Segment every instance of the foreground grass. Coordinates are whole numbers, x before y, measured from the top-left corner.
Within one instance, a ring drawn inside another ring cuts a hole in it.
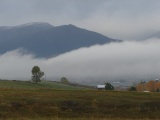
[[[158,119],[160,116],[160,93],[145,93],[129,92],[107,91],[85,90],[63,90],[41,89],[34,90],[30,89],[0,89],[0,118],[5,119],[15,119],[30,120],[39,118],[49,120],[55,119],[60,120],[64,120],[62,119],[69,120],[79,120],[83,119],[84,120],[96,120],[100,119],[105,120],[112,120],[116,119],[119,120],[124,119],[128,120],[135,119]]]
[[[152,119],[157,120],[160,118],[160,93],[145,93],[131,92],[109,91],[101,91],[79,87],[70,86],[57,83],[49,82],[43,82],[39,84],[35,84],[27,82],[13,81],[0,81],[0,120],[148,120]]]
[[[127,118],[60,118],[54,117],[56,118],[34,118],[36,119],[32,118],[20,118],[16,119],[18,118],[14,119],[6,119],[9,120],[159,120],[159,118],[155,119],[157,118],[153,119],[155,118],[152,119],[148,118],[141,119],[137,119],[133,118],[134,119],[130,118],[126,119]]]

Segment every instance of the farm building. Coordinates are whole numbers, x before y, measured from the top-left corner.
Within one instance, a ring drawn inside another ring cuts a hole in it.
[[[104,90],[105,89],[105,85],[97,85],[97,89],[100,90]]]

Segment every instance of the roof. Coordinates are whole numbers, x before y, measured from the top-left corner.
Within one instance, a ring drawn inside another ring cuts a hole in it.
[[[97,88],[103,88],[101,89],[105,88],[105,85],[97,85]]]

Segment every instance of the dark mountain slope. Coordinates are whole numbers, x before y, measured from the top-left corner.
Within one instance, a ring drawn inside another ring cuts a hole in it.
[[[57,55],[77,49],[83,47],[87,47],[98,44],[105,44],[111,42],[116,42],[119,40],[112,39],[98,33],[79,28],[75,26],[71,25],[66,25],[55,27],[52,26],[46,23],[31,23],[33,24],[28,24],[10,28],[8,27],[0,27],[0,53],[3,53],[9,50],[11,50],[19,48],[23,48],[33,53],[38,57],[48,57]]]
[[[16,39],[18,40],[19,38],[23,38],[30,35],[43,31],[53,28],[53,26],[47,23],[28,23],[30,24],[26,24],[13,27],[0,27],[0,41],[8,41],[8,40],[10,41],[11,39],[16,40]]]
[[[23,48],[29,51],[28,46],[25,45],[26,42],[27,44],[28,39],[26,39],[30,36],[34,36],[32,35],[36,34],[40,32],[43,32],[52,28],[53,28],[53,26],[47,23],[28,23],[30,24],[26,24],[12,27],[8,27],[4,26],[5,27],[0,27],[0,53],[2,54],[10,50],[13,50],[19,48]],[[33,41],[35,41],[34,37],[33,39],[32,37]],[[33,51],[32,51],[33,53],[35,52]]]
[[[146,39],[148,39],[155,38],[160,39],[160,31],[157,32]]]

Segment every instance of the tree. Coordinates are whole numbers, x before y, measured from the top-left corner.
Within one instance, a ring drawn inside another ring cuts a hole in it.
[[[127,90],[132,91],[137,91],[136,87],[132,86]]]
[[[160,92],[160,82],[158,82],[160,81],[156,82],[156,92]]]
[[[43,73],[38,66],[34,66],[32,69],[32,73],[33,77],[32,75],[32,80],[36,83],[41,82],[40,78],[44,75],[44,71]]]
[[[114,90],[114,86],[109,83],[106,83],[105,88],[105,90]]]
[[[65,84],[69,84],[69,82],[67,78],[63,77],[62,77],[60,81],[61,83]]]
[[[157,83],[159,83],[153,80],[150,80],[146,85],[148,91],[153,92],[154,92],[157,90],[156,86],[157,88]]]
[[[142,92],[147,90],[146,87],[146,82],[145,81],[141,81],[136,87],[136,89],[138,92]]]
[[[155,92],[159,92],[160,90],[160,82],[159,81],[151,80],[148,82],[140,82],[136,87],[137,91],[146,91]]]

